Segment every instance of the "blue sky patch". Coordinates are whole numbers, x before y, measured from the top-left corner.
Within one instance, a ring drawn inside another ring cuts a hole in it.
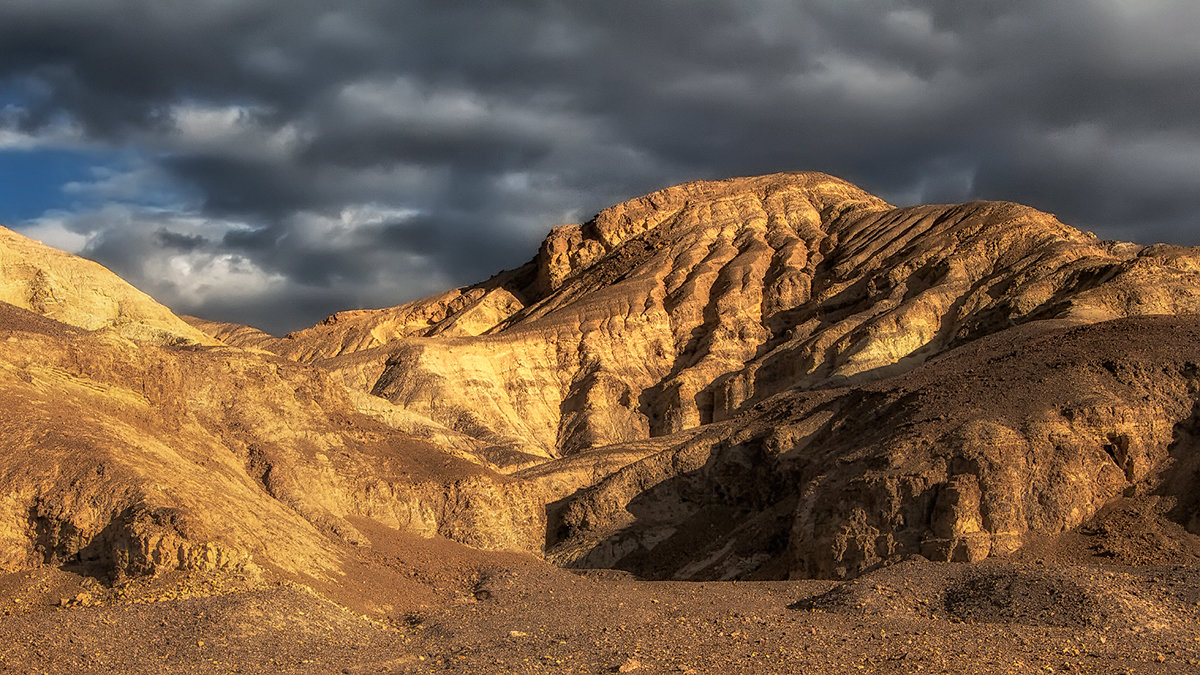
[[[71,182],[87,182],[93,178],[93,168],[102,163],[99,153],[62,150],[37,149],[28,151],[22,150],[0,151],[0,223],[10,226],[40,216],[48,210],[72,210],[80,201],[80,196],[64,193],[63,186]]]

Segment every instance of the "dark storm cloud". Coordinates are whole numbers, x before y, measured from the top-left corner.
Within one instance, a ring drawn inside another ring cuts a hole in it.
[[[271,221],[281,218],[297,210],[315,208],[344,199],[346,195],[329,194],[308,171],[293,165],[280,165],[255,158],[234,157],[203,154],[180,154],[166,157],[161,160],[162,167],[179,179],[199,190],[205,212],[226,216],[247,215]]]
[[[528,259],[549,226],[588,217],[604,205],[682,180],[807,168],[838,174],[896,202],[1008,199],[1030,203],[1082,228],[1119,238],[1200,243],[1200,115],[1199,5],[1186,0],[966,3],[955,1],[675,2],[352,3],[228,1],[144,3],[131,0],[12,0],[0,8],[0,91],[13,92],[4,119],[32,137],[71,130],[84,144],[138,149],[152,169],[194,200],[179,206],[173,230],[149,226],[154,214],[59,219],[50,225],[90,236],[85,252],[160,293],[180,310],[234,318],[279,330],[310,323],[334,308],[398,303],[450,284],[468,283]],[[214,280],[208,294],[188,291],[186,280],[202,274],[240,279],[247,293],[230,299]],[[181,274],[169,287],[154,274]]]
[[[175,232],[165,229],[160,229],[155,232],[156,243],[164,247],[184,251],[194,251],[203,247],[209,243],[207,239],[200,235],[191,235]]]

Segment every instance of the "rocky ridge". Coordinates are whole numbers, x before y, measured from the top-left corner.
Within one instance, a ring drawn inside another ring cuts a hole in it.
[[[531,264],[482,284],[391,309],[340,313],[311,329],[292,334],[268,347],[283,355],[329,368],[354,385],[483,442],[545,459],[604,445],[660,436],[720,420],[779,391],[867,380],[905,370],[960,343],[1035,319],[1063,318],[1085,323],[1126,316],[1194,311],[1198,303],[1195,254],[1188,250],[1099,241],[1031,208],[1003,202],[896,209],[843,181],[819,174],[787,174],[681,185],[606,210],[588,223],[555,228]]]

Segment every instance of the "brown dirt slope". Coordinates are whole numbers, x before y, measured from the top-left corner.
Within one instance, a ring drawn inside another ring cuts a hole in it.
[[[858,580],[836,584],[818,581],[713,583],[643,582],[610,574],[576,576],[515,559],[482,560],[450,545],[424,552],[405,546],[389,548],[364,569],[375,576],[376,598],[404,579],[384,576],[390,565],[405,574],[420,569],[420,580],[388,609],[365,614],[294,584],[262,585],[201,575],[166,575],[105,590],[55,570],[0,577],[0,672],[91,673],[269,672],[288,673],[799,673],[1023,673],[1034,672],[1193,673],[1200,664],[1200,645],[1195,639],[1200,581],[1195,569],[1049,568],[1038,564],[968,566],[914,561],[879,570]],[[443,576],[424,576],[433,557]]]

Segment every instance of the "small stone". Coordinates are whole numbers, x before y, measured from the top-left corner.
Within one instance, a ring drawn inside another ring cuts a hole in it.
[[[642,665],[639,660],[632,658],[628,659],[618,667],[618,672],[623,673],[631,672],[640,669]]]

